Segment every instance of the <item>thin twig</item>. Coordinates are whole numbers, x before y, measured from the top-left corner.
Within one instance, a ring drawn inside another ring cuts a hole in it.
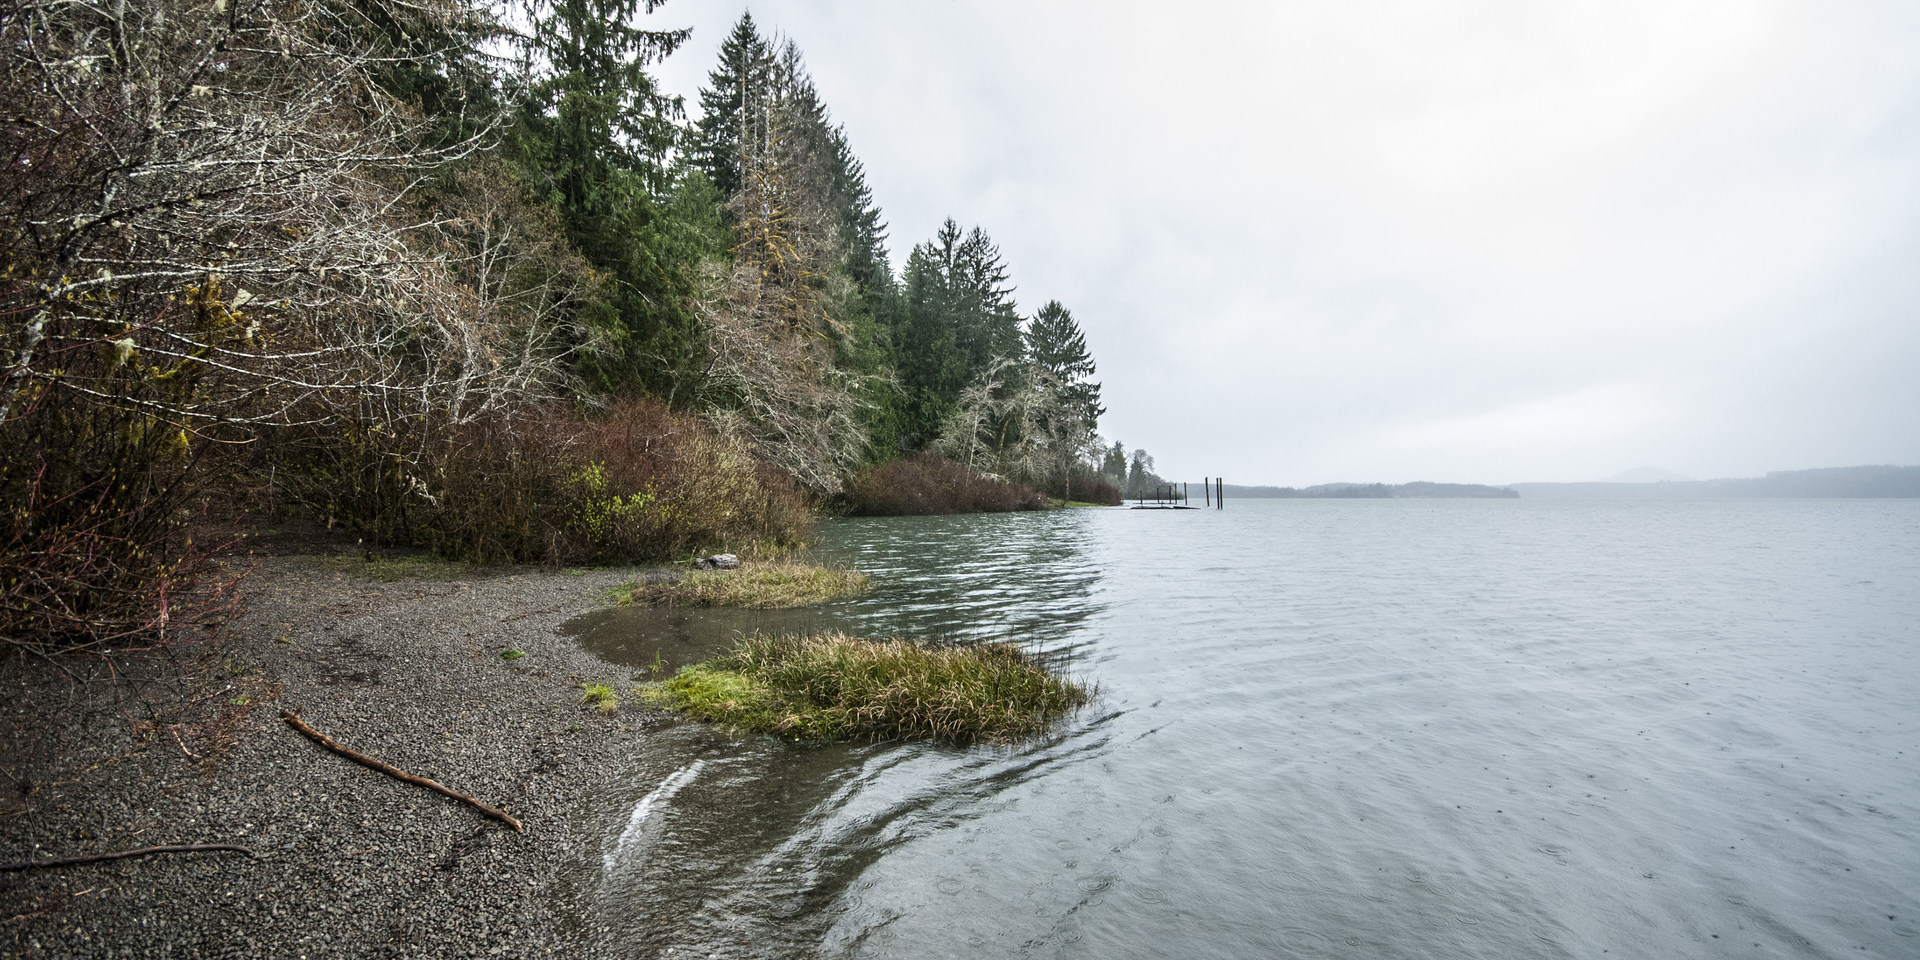
[[[227,851],[244,853],[251,857],[259,857],[255,851],[246,846],[226,844],[186,844],[143,847],[124,851],[48,860],[0,863],[0,872],[8,872],[78,865],[96,862],[159,854]]]
[[[497,820],[520,832],[524,829],[520,820],[475,798],[455,791],[433,780],[407,773],[373,758],[345,747],[310,727],[291,710],[283,710],[282,715],[287,724],[320,745],[355,762],[403,781],[424,787],[472,806],[486,816]]]
[[[185,746],[184,742],[178,733],[178,724],[172,724],[167,727],[180,749],[187,756],[189,760],[195,763],[205,763],[204,759],[196,755]]]

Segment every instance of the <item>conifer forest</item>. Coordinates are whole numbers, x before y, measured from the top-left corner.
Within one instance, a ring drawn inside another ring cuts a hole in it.
[[[689,36],[633,26],[658,0],[543,0],[501,7],[462,0],[145,0],[115,3],[3,0],[0,79],[7,167],[0,175],[0,503],[0,636],[44,650],[113,643],[215,621],[232,597],[206,530],[292,516],[384,546],[420,548],[466,562],[653,562],[720,545],[799,543],[817,513],[1023,509],[1070,501],[1117,502],[1123,487],[1151,480],[1151,459],[1099,437],[1100,385],[1086,335],[1067,304],[1018,304],[1013,271],[984,227],[951,222],[910,245],[890,236],[854,144],[811,79],[801,49],[746,15],[735,24],[693,105],[664,93],[651,71]]]

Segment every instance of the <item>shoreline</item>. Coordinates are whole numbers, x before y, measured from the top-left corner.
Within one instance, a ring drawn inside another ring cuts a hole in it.
[[[656,568],[479,571],[451,579],[370,580],[342,571],[321,554],[263,556],[243,587],[247,607],[218,641],[177,645],[167,655],[114,658],[113,678],[75,684],[44,664],[12,657],[0,669],[7,696],[0,769],[0,862],[63,858],[163,844],[241,844],[259,855],[197,852],[0,874],[0,939],[21,957],[163,956],[504,956],[593,955],[592,923],[555,903],[555,883],[568,865],[596,855],[602,838],[584,811],[587,799],[621,775],[650,728],[675,721],[662,712],[630,705],[609,717],[582,703],[577,683],[628,679],[629,670],[597,659],[557,630],[565,620],[603,606],[610,586],[672,575]],[[457,802],[370,770],[320,748],[281,721],[283,707],[355,750],[505,809],[527,825],[517,833]]]

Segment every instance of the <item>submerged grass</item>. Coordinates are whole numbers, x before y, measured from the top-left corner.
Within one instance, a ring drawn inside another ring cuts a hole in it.
[[[644,690],[645,699],[701,720],[809,741],[933,739],[959,744],[1010,739],[1043,730],[1051,721],[1089,700],[1084,687],[1046,671],[1035,659],[1009,643],[931,648],[903,640],[872,641],[834,632],[814,635],[748,638],[725,656],[682,668],[672,679]]]
[[[871,578],[857,571],[786,561],[745,562],[736,570],[694,571],[676,582],[632,585],[615,589],[612,595],[613,602],[623,605],[707,607],[783,608],[816,605],[855,596],[868,590]]]

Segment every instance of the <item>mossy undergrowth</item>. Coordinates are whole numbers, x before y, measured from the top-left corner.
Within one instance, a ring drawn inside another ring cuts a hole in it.
[[[783,608],[816,605],[857,596],[870,588],[870,577],[857,571],[788,561],[750,561],[733,570],[694,571],[674,582],[626,585],[613,591],[613,602],[622,605],[704,607]]]
[[[643,689],[644,699],[700,720],[806,741],[933,739],[958,744],[1006,740],[1042,731],[1055,719],[1088,701],[1088,690],[1043,668],[1034,658],[1010,643],[928,647],[905,640],[868,640],[837,633],[746,638],[728,655],[685,667],[666,682]]]

